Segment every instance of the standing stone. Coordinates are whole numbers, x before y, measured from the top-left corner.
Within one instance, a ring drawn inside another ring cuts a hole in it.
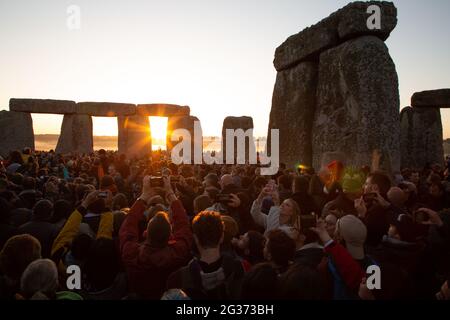
[[[443,137],[441,117],[439,108],[415,108],[407,107],[402,110],[400,117],[401,125],[401,152],[402,156],[401,161],[402,167],[421,169],[428,164],[443,164],[444,157],[443,144]]]
[[[65,114],[63,118],[60,135],[58,141],[55,152],[63,154],[70,153],[89,153],[93,152],[93,131],[92,117],[88,115]]]
[[[270,115],[267,148],[270,151],[271,141],[270,129],[279,129],[279,152],[280,162],[285,163],[288,168],[293,168],[300,164],[312,166],[312,125],[314,117],[318,66],[313,62],[304,62],[297,65],[296,67],[278,72],[274,89],[272,100],[272,106]]]
[[[313,126],[313,165],[316,169],[320,168],[322,155],[327,152],[340,152],[347,155],[347,165],[358,167],[371,164],[372,156],[374,149],[380,150],[382,154],[380,168],[389,171],[399,170],[400,164],[399,102],[398,81],[395,66],[383,41],[374,36],[364,36],[346,42],[339,46],[323,52],[320,57],[317,93],[317,106]]]
[[[7,111],[0,111],[0,155],[4,157],[8,156],[11,151],[16,150],[21,150],[26,147],[28,147],[34,150],[35,145],[34,142],[34,136],[32,119],[30,114],[21,112]]]
[[[225,118],[223,122],[222,133],[222,151],[224,162],[226,164],[226,151],[227,143],[229,143],[226,138],[226,130],[231,129],[235,130],[235,134],[237,129],[242,129],[245,134],[249,129],[252,129],[251,136],[246,134],[245,140],[239,141],[235,136],[234,141],[234,160],[233,164],[236,164],[238,159],[237,154],[238,145],[243,145],[244,149],[244,153],[241,158],[245,156],[242,160],[244,162],[250,160],[250,153],[253,149],[254,153],[256,150],[253,134],[253,119],[247,116],[237,117],[230,117]]]
[[[125,154],[129,159],[134,158],[139,158],[150,155],[152,146],[151,139],[151,135],[149,119],[147,116],[134,115],[132,116],[118,116],[118,150],[119,154]]]
[[[174,116],[168,118],[167,137],[166,143],[167,151],[170,153],[174,146],[178,143],[184,139],[181,136],[178,141],[172,141],[171,136],[173,132],[178,129],[186,129],[189,133],[188,142],[191,146],[191,152],[190,163],[194,164],[195,156],[195,148],[198,148],[197,155],[202,155],[203,149],[202,132],[200,124],[200,120],[194,116]],[[198,125],[198,130],[196,133],[194,129],[196,121]],[[201,161],[201,157],[197,156],[197,162]],[[180,156],[184,156],[181,153]]]

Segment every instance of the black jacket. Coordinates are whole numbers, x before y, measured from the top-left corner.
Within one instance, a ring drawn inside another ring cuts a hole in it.
[[[41,245],[42,253],[42,258],[50,258],[51,250],[53,242],[57,235],[58,230],[56,226],[49,222],[39,221],[31,221],[19,227],[19,234],[29,234],[33,236],[38,239]]]
[[[196,258],[192,259],[188,265],[171,274],[168,279],[167,284],[167,289],[177,288],[182,290],[193,300],[205,299],[212,300],[223,300],[238,299],[240,295],[240,290],[244,274],[244,270],[242,262],[227,255],[221,256],[221,264],[220,268],[212,272],[202,272],[201,262]]]

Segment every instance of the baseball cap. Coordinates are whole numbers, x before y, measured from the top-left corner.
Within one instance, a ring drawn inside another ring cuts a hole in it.
[[[345,240],[346,248],[351,255],[354,259],[359,260],[363,259],[365,255],[364,252],[364,245],[367,235],[367,229],[363,222],[360,219],[353,215],[346,215],[339,219],[336,225],[337,231],[344,240]]]

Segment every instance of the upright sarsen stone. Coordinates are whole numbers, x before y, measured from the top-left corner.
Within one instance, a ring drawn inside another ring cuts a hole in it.
[[[240,162],[245,163],[246,161],[250,161],[250,152],[254,152],[255,159],[256,157],[256,151],[253,134],[253,127],[254,129],[253,120],[251,117],[245,116],[237,117],[229,116],[224,119],[222,129],[222,152],[224,163],[228,162],[227,161],[227,145],[233,143],[227,139],[227,129],[234,130],[235,135],[237,135],[240,128],[244,134],[247,133],[247,136],[240,142],[237,137],[238,136],[233,136],[234,154],[233,160],[233,164],[236,164],[239,158],[241,158]],[[244,152],[238,158],[238,145],[243,148]],[[250,133],[249,129],[252,129],[250,137]]]
[[[93,132],[92,117],[88,115],[65,114],[63,119],[61,131],[55,151],[62,154],[69,153],[89,153],[93,152]]]
[[[317,75],[318,68],[317,63],[311,62],[303,62],[292,68],[278,72],[274,89],[272,100],[272,106],[270,114],[267,150],[270,150],[271,138],[270,129],[279,129],[279,150],[280,162],[285,163],[288,168],[292,168],[296,165],[300,164],[312,166],[312,125],[314,116],[316,97]]]
[[[441,116],[439,108],[417,108],[405,107],[401,113],[401,161],[402,167],[414,168],[420,170],[426,165],[437,164],[442,165],[444,160],[443,141],[443,133],[442,129]]]
[[[33,122],[30,113],[7,111],[0,111],[0,155],[4,157],[8,156],[11,151],[16,150],[20,150],[26,147],[28,147],[34,150],[35,145],[34,141]]]
[[[317,105],[312,132],[313,164],[316,169],[320,167],[322,155],[327,152],[340,152],[347,155],[346,164],[358,167],[371,164],[373,150],[378,149],[382,152],[381,169],[393,172],[400,169],[399,97],[398,88],[398,80],[395,66],[383,41],[374,36],[365,36],[345,42],[339,46],[323,52],[320,57],[317,93]]]
[[[149,122],[148,116],[135,115],[131,116],[118,116],[118,149],[119,154],[125,154],[129,158],[139,158],[150,155],[152,146],[151,139],[150,123]]]
[[[197,153],[197,163],[202,161],[203,146],[202,137],[202,132],[200,122],[196,116],[173,116],[168,118],[167,134],[166,139],[166,143],[167,151],[170,153],[175,146],[185,138],[191,149],[190,159],[189,163],[194,163],[195,157],[195,148],[198,148]],[[176,129],[183,129],[187,130],[188,135],[184,137],[179,137],[179,140],[172,141],[172,135]],[[183,153],[178,155],[184,158],[185,156]],[[197,124],[197,129],[194,128]]]

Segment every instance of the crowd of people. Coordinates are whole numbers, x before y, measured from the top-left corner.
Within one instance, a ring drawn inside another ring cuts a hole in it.
[[[27,149],[12,152],[0,163],[0,299],[15,300],[67,299],[78,300],[160,299],[167,300],[226,299],[255,300],[280,299],[331,300],[450,299],[450,159],[446,158],[445,165],[431,164],[423,168],[403,168],[401,172],[384,173],[373,167],[350,168],[335,160],[316,172],[309,167],[287,168],[282,164],[275,176],[262,176],[259,165],[175,165],[165,152],[156,152],[148,159],[131,159],[112,151],[100,150],[88,155],[57,154],[53,152],[37,152]],[[80,279],[74,281],[73,265],[80,270]]]

